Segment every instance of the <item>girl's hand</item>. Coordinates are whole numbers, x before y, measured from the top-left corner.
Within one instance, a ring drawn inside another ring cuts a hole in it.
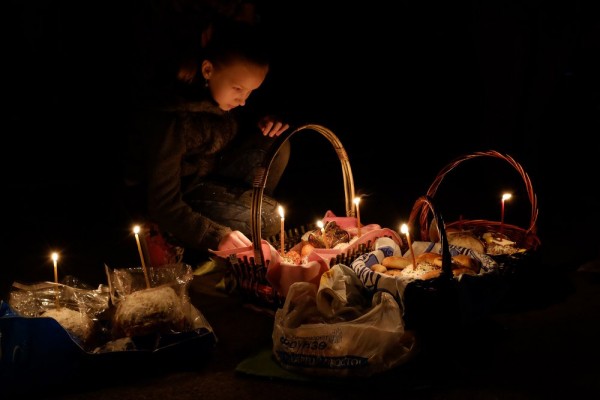
[[[224,237],[220,242],[218,246],[219,251],[245,247],[252,245],[251,240],[245,236],[242,232],[235,230],[237,231],[233,231]]]
[[[278,121],[275,117],[271,116],[265,116],[259,121],[258,125],[264,136],[274,137],[278,136],[289,128],[289,124]]]

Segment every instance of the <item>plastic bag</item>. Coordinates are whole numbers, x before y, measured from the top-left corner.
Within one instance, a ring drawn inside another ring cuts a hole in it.
[[[283,368],[302,373],[321,376],[370,376],[393,368],[410,360],[416,351],[416,340],[411,331],[405,331],[400,307],[392,295],[386,292],[380,292],[370,295],[356,275],[348,266],[337,264],[322,275],[319,286],[305,282],[297,282],[291,285],[284,306],[276,311],[272,337],[274,357]]]

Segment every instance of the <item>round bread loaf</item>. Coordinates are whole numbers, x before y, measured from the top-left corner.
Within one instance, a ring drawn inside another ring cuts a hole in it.
[[[371,270],[372,270],[376,272],[384,273],[388,270],[384,265],[380,264],[375,264],[371,266]]]
[[[485,253],[485,247],[483,242],[470,232],[458,232],[448,233],[448,243],[452,245],[470,249],[481,253]]]

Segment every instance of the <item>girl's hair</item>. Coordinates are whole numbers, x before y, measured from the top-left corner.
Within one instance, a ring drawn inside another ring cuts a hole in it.
[[[204,51],[204,59],[208,60],[217,66],[227,65],[235,61],[244,61],[263,66],[269,66],[271,59],[271,47],[269,42],[269,38],[263,28],[259,25],[252,25],[244,22],[232,21],[221,21],[215,24],[213,30],[212,35]]]

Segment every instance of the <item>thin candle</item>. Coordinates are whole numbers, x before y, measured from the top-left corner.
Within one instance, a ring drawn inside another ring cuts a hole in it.
[[[140,258],[143,271],[146,283],[147,288],[151,287],[145,262],[144,256],[140,242],[139,236],[140,228],[137,224],[133,230],[134,232]]]
[[[285,256],[284,236],[285,238],[284,225],[284,211],[283,207],[279,204],[278,210],[281,218],[280,237],[280,250],[281,256]]]
[[[409,247],[411,253],[413,264],[413,269],[417,268],[416,267],[416,260],[412,245],[410,238],[409,231],[407,224],[402,224],[400,229],[401,233],[405,234],[406,236]]]
[[[504,222],[504,215],[505,205],[505,201],[510,199],[512,196],[513,195],[509,193],[505,193],[502,195],[501,202],[501,212],[500,229],[502,229]]]
[[[58,253],[54,252],[53,252],[51,256],[52,260],[53,260],[54,270],[54,279],[56,287],[55,290],[55,297],[56,309],[60,308],[59,296],[58,292],[59,288],[58,283],[58,273],[57,269]]]
[[[360,217],[359,204],[361,200],[360,197],[357,197],[353,199],[353,201],[356,207],[357,223],[358,232],[357,235],[359,238],[361,235],[361,226]]]

